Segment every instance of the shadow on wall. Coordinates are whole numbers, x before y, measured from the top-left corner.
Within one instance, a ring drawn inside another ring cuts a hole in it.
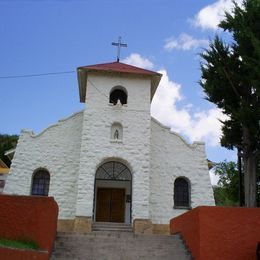
[[[260,240],[260,208],[244,208],[220,207],[200,206],[171,220],[170,225],[171,234],[180,233],[185,241],[193,256],[197,260],[215,260],[219,259],[238,260],[251,260],[256,259],[256,252],[258,243]]]
[[[52,197],[34,196],[24,196],[4,195],[0,195],[0,237],[9,239],[34,241],[38,244],[40,249],[38,253],[37,259],[49,259],[52,251],[52,247],[56,236],[58,212],[58,205]],[[0,247],[0,255],[5,259],[18,259],[16,253],[10,249]],[[22,259],[26,259],[26,255],[31,257],[36,252],[24,250],[16,250],[24,253],[24,254]],[[28,259],[34,259],[33,257]]]

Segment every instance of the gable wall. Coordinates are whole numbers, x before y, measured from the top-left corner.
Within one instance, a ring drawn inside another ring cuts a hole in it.
[[[186,177],[190,180],[191,186],[191,207],[193,208],[199,205],[214,205],[213,191],[211,186],[209,173],[204,149],[204,145],[200,143],[189,145],[176,134],[170,132],[169,128],[163,126],[152,118],[151,123],[151,166],[150,179],[150,212],[153,223],[163,224],[167,224],[171,218],[183,213],[187,210],[174,209],[173,196],[174,182],[177,177]]]
[[[29,131],[22,131],[18,143],[4,191],[3,193],[25,195],[29,195],[31,191],[32,173],[39,168],[44,168],[48,170],[50,174],[50,183],[49,196],[54,196],[59,206],[59,218],[74,218],[75,214],[75,196],[77,188],[77,182],[79,163],[80,148],[82,125],[82,112],[79,112],[68,118],[60,121],[55,125],[51,126],[38,135],[34,135]]]

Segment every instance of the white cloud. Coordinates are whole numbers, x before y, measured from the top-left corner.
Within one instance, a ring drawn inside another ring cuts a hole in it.
[[[224,120],[225,117],[219,109],[215,108],[210,109],[201,111],[196,113],[191,110],[191,105],[181,107],[181,109],[177,108],[177,104],[182,98],[180,91],[182,86],[170,80],[167,74],[166,70],[158,71],[163,74],[161,82],[157,90],[152,102],[151,111],[152,116],[154,117],[165,125],[169,127],[174,131],[178,132],[182,135],[184,135],[189,138],[190,141],[205,141],[211,146],[218,146],[221,133],[221,124],[219,119]]]
[[[214,3],[205,7],[199,11],[199,12],[192,21],[193,23],[196,27],[200,27],[203,29],[212,29],[216,30],[221,20],[223,20],[225,11],[231,11],[234,5],[233,4],[233,0],[219,0]],[[242,0],[236,0],[235,2],[239,5],[241,6],[242,2]]]
[[[186,104],[181,108],[177,107],[178,103],[185,98],[181,95],[181,85],[170,80],[166,70],[160,70],[159,73],[163,74],[161,81],[153,98],[151,109],[152,116],[165,125],[169,127],[174,131],[186,136],[191,141],[204,141],[211,146],[218,146],[221,133],[221,124],[219,119],[223,120],[226,118],[219,109],[215,108],[194,112],[192,104]],[[126,58],[123,62],[133,65],[139,66],[145,68],[144,64],[153,64],[149,60],[144,58],[139,54],[135,53]],[[138,57],[137,59],[132,57]]]
[[[154,65],[149,59],[141,57],[141,55],[137,53],[132,53],[131,55],[121,61],[124,63],[139,67],[146,69],[150,69],[154,68]]]
[[[206,46],[208,45],[209,41],[205,39],[197,39],[187,34],[183,33],[176,39],[177,38],[171,38],[166,40],[166,44],[164,46],[165,49],[170,51],[173,49],[178,49],[186,51],[188,50],[195,49],[199,47]]]

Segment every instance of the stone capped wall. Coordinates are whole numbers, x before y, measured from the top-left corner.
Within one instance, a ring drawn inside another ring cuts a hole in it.
[[[75,218],[75,210],[77,187],[78,170],[79,166],[81,141],[82,121],[82,112],[79,112],[66,119],[60,121],[55,125],[49,127],[39,134],[35,135],[30,131],[23,130],[20,136],[8,178],[3,193],[23,195],[29,195],[31,191],[32,175],[36,169],[43,168],[49,171],[50,175],[50,179],[49,196],[53,196],[59,205],[59,218],[64,219]]]
[[[214,201],[213,192],[210,180],[209,172],[203,143],[196,142],[190,145],[183,140],[178,134],[171,132],[169,128],[162,125],[153,118],[151,121],[151,156],[150,189],[150,214],[153,223],[161,224],[165,224],[169,223],[170,219],[187,211],[188,210],[174,209],[173,193],[174,191],[174,182],[177,177],[185,177],[189,179],[191,186],[191,207],[193,208],[199,205],[215,205]]]

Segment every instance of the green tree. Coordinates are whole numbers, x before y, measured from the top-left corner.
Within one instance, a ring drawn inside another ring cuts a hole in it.
[[[226,13],[225,19],[218,25],[223,29],[231,33],[232,41],[230,44],[225,43],[217,36],[210,45],[208,50],[201,54],[203,61],[201,65],[201,70],[202,74],[200,83],[209,101],[214,103],[229,117],[223,123],[222,130],[221,145],[230,149],[236,148],[240,150],[243,162],[245,191],[245,205],[249,207],[256,207],[256,172],[257,158],[260,148],[260,0],[245,0],[240,8],[235,2],[232,13]]]
[[[238,167],[236,163],[231,161],[231,162],[224,161],[219,163],[214,167],[214,172],[219,178],[219,180],[216,186],[213,186],[214,195],[215,201],[217,206],[239,206],[239,176]],[[257,205],[260,206],[260,161],[258,161],[257,172]]]
[[[10,160],[5,156],[4,155],[5,152],[10,149],[15,147],[18,140],[18,136],[16,135],[14,135],[0,134],[0,157],[7,166],[10,166]]]
[[[239,204],[239,194],[238,190],[239,186],[239,180],[237,164],[236,163],[231,161],[231,162],[224,161],[224,162],[219,163],[215,166],[214,170],[215,174],[219,177],[218,185],[213,187],[214,194],[216,205],[221,206],[238,206]]]

